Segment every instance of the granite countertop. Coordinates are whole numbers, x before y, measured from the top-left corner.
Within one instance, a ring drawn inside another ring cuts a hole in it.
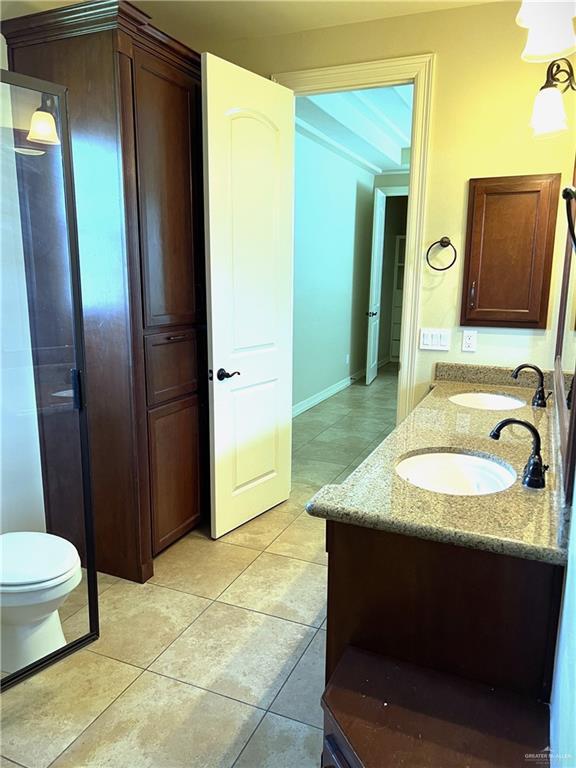
[[[326,485],[312,498],[307,507],[309,514],[330,520],[556,564],[566,564],[567,512],[564,507],[557,458],[557,438],[554,408],[536,409],[529,405],[535,389],[459,382],[437,381],[432,390],[410,414],[341,485]],[[510,464],[517,472],[517,481],[503,492],[480,496],[455,496],[423,490],[401,479],[394,469],[399,459],[412,452],[426,452],[431,448],[493,455]],[[503,430],[499,441],[491,440],[489,432],[498,421],[509,416],[529,421],[537,427],[541,435],[543,461],[551,467],[546,474],[546,488],[542,490],[527,489],[521,485],[522,472],[531,450],[531,437],[525,428],[514,426]],[[448,399],[453,394],[472,391],[495,392],[513,395],[526,401],[526,406],[510,411],[487,411],[456,405]]]

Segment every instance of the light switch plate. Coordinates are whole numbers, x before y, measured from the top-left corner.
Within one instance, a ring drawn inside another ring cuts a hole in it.
[[[451,337],[451,331],[447,329],[429,328],[422,328],[420,331],[420,350],[450,351]]]
[[[464,330],[462,337],[462,352],[477,352],[477,331],[473,330]]]

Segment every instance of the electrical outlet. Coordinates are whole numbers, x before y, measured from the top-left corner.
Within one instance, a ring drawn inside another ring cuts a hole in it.
[[[473,330],[464,330],[462,337],[462,352],[477,352],[477,331]]]

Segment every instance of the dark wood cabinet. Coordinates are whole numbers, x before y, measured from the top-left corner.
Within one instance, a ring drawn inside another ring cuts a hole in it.
[[[185,533],[200,519],[199,487],[199,433],[198,398],[195,396],[153,409],[148,415],[151,485],[152,526],[153,554],[158,553]]]
[[[547,322],[551,270],[560,181],[560,173],[543,175],[470,179],[469,192],[467,236],[461,315],[461,325],[509,327],[546,328]]]
[[[205,392],[199,384],[204,327],[202,213],[201,79],[199,55],[153,27],[147,14],[131,4],[112,0],[97,0],[3,21],[0,27],[8,43],[10,69],[67,86],[75,181],[86,350],[86,396],[89,427],[97,564],[99,570],[136,581],[146,581],[153,573],[153,553],[197,523],[199,473],[196,465],[203,452],[198,424],[204,424]]]
[[[322,757],[322,768],[479,768],[524,768],[529,754],[536,754],[538,765],[549,766],[549,712],[546,704],[538,700],[476,683],[454,675],[448,675],[349,646],[344,653],[328,683],[322,699],[324,714],[324,747]]]
[[[135,114],[138,170],[138,190],[141,236],[141,250],[144,302],[144,321],[146,327],[193,323],[198,321],[195,298],[195,252],[193,221],[193,142],[201,143],[196,114],[200,87],[197,78],[136,47],[134,53]]]

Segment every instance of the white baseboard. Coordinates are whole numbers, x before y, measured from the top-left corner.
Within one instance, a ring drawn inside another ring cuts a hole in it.
[[[301,414],[310,409],[348,387],[355,381],[365,374],[365,368],[341,380],[310,397],[293,405],[292,414],[293,418]]]

